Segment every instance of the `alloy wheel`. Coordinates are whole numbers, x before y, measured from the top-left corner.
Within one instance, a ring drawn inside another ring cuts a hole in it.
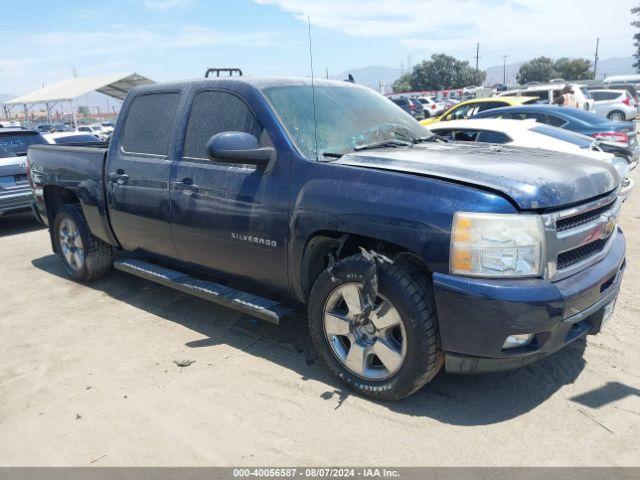
[[[370,313],[365,313],[365,304],[361,284],[357,283],[345,283],[334,289],[325,303],[323,314],[324,332],[333,354],[344,367],[357,376],[369,380],[384,380],[394,375],[402,366],[406,357],[406,332],[400,314],[390,300],[380,293]]]
[[[85,254],[83,242],[78,228],[74,222],[68,218],[64,218],[60,224],[59,231],[59,239],[63,257],[70,268],[77,271],[83,269],[85,258]]]

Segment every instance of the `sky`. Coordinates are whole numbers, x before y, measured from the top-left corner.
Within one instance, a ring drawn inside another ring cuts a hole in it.
[[[600,59],[633,55],[633,46],[630,8],[639,0],[229,0],[108,0],[90,1],[61,0],[54,2],[39,0],[21,1],[1,0],[2,20],[0,26],[0,94],[18,95],[72,77],[74,69],[82,76],[134,71],[158,81],[201,77],[208,66],[240,67],[248,74],[256,76],[309,76],[310,66],[307,17],[311,20],[313,61],[316,74],[336,75],[347,70],[372,65],[398,67],[427,58],[434,53],[446,53],[475,64],[476,43],[480,43],[480,69],[502,64],[502,55],[508,55],[508,64],[537,56],[593,58],[596,38],[600,37]]]

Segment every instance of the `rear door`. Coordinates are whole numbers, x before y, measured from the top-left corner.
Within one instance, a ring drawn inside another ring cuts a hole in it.
[[[108,157],[106,180],[107,199],[112,227],[117,238],[123,248],[130,251],[141,250],[165,256],[176,257],[172,236],[170,218],[169,184],[171,167],[173,159],[172,134],[177,128],[177,114],[181,96],[180,91],[143,92],[132,99],[126,114],[121,134],[116,143],[111,145]]]
[[[181,260],[230,276],[248,278],[273,289],[284,290],[288,288],[287,264],[287,241],[289,229],[289,157],[278,155],[270,171],[254,165],[236,164],[208,159],[205,146],[212,135],[228,131],[238,131],[250,133],[259,139],[260,146],[273,146],[270,138],[251,108],[242,97],[230,91],[207,88],[195,93],[184,136],[183,152],[173,171],[171,192],[173,232],[178,255]]]

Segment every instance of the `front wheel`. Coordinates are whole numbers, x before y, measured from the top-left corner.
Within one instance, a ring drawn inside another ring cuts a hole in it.
[[[399,266],[384,264],[378,267],[378,296],[370,313],[366,315],[363,297],[363,276],[370,264],[359,254],[338,262],[333,269],[324,271],[317,279],[312,290],[309,303],[309,325],[311,338],[316,350],[332,374],[354,391],[379,400],[396,400],[406,397],[430,381],[439,371],[443,362],[432,290],[428,277],[422,273],[413,273]]]
[[[64,268],[72,278],[82,281],[88,281],[104,276],[112,267],[112,251],[110,245],[93,236],[88,226],[80,206],[73,204],[63,206],[56,215],[53,225],[53,233],[58,253],[62,258]]]

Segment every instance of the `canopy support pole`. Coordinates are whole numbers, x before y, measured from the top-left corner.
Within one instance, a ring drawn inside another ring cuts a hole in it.
[[[78,125],[77,122],[76,112],[75,103],[73,99],[71,101],[71,105],[73,117],[74,130],[75,129],[77,130]]]

